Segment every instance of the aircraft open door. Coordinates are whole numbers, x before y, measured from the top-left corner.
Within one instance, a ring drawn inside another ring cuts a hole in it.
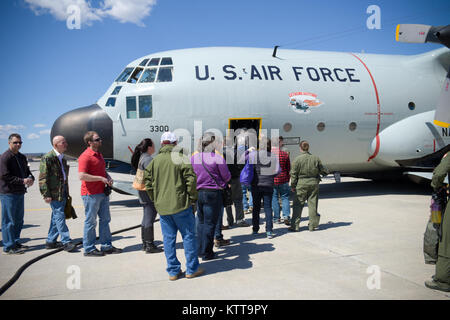
[[[234,130],[233,132],[234,136],[238,135],[241,132],[245,131],[253,136],[256,141],[254,141],[250,144],[256,143],[257,145],[262,125],[262,118],[230,118],[229,121],[229,128],[230,130]]]

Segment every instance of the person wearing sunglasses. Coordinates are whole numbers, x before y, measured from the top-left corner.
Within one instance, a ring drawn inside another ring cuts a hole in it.
[[[27,188],[33,185],[35,179],[30,170],[25,155],[19,152],[22,145],[22,140],[20,134],[14,133],[9,136],[8,140],[9,148],[0,157],[0,195],[2,214],[2,228],[3,254],[23,254],[28,247],[20,244],[20,235],[24,222],[24,195],[27,191]]]
[[[123,251],[112,246],[112,237],[109,225],[111,219],[109,205],[109,195],[105,194],[105,185],[112,186],[113,181],[106,171],[106,164],[102,155],[100,152],[102,140],[96,131],[90,131],[85,134],[84,139],[87,146],[86,150],[82,153],[78,159],[78,166],[79,178],[81,181],[81,194],[85,209],[85,217],[83,240],[84,256],[98,257],[107,254],[117,254]],[[97,214],[99,218],[99,241],[101,245],[101,251],[95,247],[96,235]]]

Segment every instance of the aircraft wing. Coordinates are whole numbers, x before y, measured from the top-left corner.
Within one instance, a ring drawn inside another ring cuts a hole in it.
[[[138,191],[132,187],[132,182],[128,181],[126,181],[114,180],[113,187],[112,185],[113,190],[119,193],[124,194],[133,195],[138,196]]]
[[[429,182],[431,182],[433,173],[431,172],[415,172],[409,171],[411,172],[404,172],[404,176],[405,175],[409,176],[409,178],[416,182],[419,182],[425,180]],[[444,181],[445,184],[448,184],[448,180],[447,175]]]

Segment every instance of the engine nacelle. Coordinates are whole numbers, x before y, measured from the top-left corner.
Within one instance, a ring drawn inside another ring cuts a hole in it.
[[[435,111],[428,111],[430,112],[421,113],[404,119],[393,124],[382,131],[379,135],[379,148],[376,157],[372,160],[380,164],[397,166],[399,165],[397,161],[420,158],[433,153],[445,147],[447,143],[443,138],[441,132],[442,128],[438,127],[433,124],[434,115]],[[369,154],[376,152],[377,144],[375,137],[370,146]]]

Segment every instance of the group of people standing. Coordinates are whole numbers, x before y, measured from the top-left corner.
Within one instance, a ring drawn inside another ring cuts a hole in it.
[[[290,230],[298,232],[302,204],[316,201],[314,206],[310,206],[310,231],[314,230],[318,227],[317,208],[318,186],[321,175],[328,174],[319,159],[308,152],[309,144],[305,141],[301,142],[302,153],[293,164],[296,171],[290,169],[289,154],[278,147],[272,148],[272,141],[264,136],[259,141],[259,148],[249,146],[243,153],[236,152],[240,146],[236,143],[231,145],[225,144],[226,148],[234,148],[233,152],[222,152],[223,142],[212,133],[206,132],[200,140],[197,149],[189,159],[181,149],[174,150],[177,144],[177,138],[172,132],[165,132],[161,138],[161,148],[158,155],[145,167],[144,178],[146,191],[160,217],[164,248],[170,280],[176,280],[185,275],[176,256],[175,244],[177,232],[181,231],[186,259],[186,278],[192,278],[204,273],[204,269],[199,266],[199,258],[206,261],[218,258],[213,248],[230,244],[230,240],[224,239],[221,233],[224,207],[226,208],[228,224],[243,227],[250,226],[245,222],[244,215],[243,188],[241,184],[240,173],[248,164],[252,164],[253,176],[251,182],[244,186],[251,190],[253,203],[252,218],[252,226],[253,234],[258,234],[260,227],[261,200],[264,206],[267,239],[274,238],[273,221],[279,221],[280,211],[277,194],[281,194],[284,221],[289,225],[290,209],[289,198],[291,190],[302,196],[295,201],[298,207],[295,211],[296,215]],[[235,208],[236,219],[234,219],[230,205],[224,205],[225,192],[227,188],[231,188],[231,198]],[[142,143],[136,147],[134,158],[143,153],[139,149]],[[295,178],[295,184],[289,187],[290,176]],[[179,161],[173,161],[173,153],[177,153]],[[305,187],[302,181],[306,178],[310,178]],[[275,217],[271,216],[273,204],[275,209]],[[234,158],[227,160],[231,154]],[[314,179],[315,185],[311,186]]]
[[[112,238],[109,223],[111,219],[109,205],[109,198],[108,189],[112,186],[113,181],[107,172],[105,162],[100,151],[102,143],[101,137],[95,131],[89,131],[83,136],[87,148],[80,156],[78,160],[78,174],[81,181],[81,194],[85,209],[85,216],[83,236],[84,256],[101,256],[120,253],[123,251],[112,246]],[[0,157],[0,197],[2,209],[2,222],[3,254],[22,254],[29,248],[20,242],[20,235],[23,227],[24,209],[24,195],[34,183],[35,179],[29,168],[26,157],[19,151],[23,142],[20,134],[14,133],[8,137],[9,148]],[[66,213],[69,194],[69,167],[63,155],[68,146],[64,136],[55,136],[52,140],[53,149],[41,158],[39,173],[39,188],[44,201],[50,205],[52,212],[49,229],[45,245],[46,249],[53,249],[62,248],[70,253],[76,251],[76,244],[72,241],[66,222]],[[99,220],[99,241],[101,245],[100,250],[95,247],[96,236],[97,216]],[[59,236],[61,241],[57,241]]]
[[[162,134],[160,152],[153,158],[155,146],[151,139],[143,139],[135,149],[131,161],[133,168],[143,171],[143,190],[139,190],[139,198],[144,210],[141,230],[143,249],[146,253],[165,253],[169,280],[176,280],[181,277],[194,278],[204,273],[204,269],[199,266],[199,258],[205,261],[217,258],[213,248],[231,244],[221,234],[224,206],[224,190],[231,187],[231,198],[235,208],[235,220],[230,205],[226,206],[228,226],[248,227],[243,215],[249,211],[246,205],[247,189],[251,191],[253,203],[252,218],[253,234],[257,234],[260,227],[259,220],[262,200],[264,205],[267,238],[273,238],[273,223],[285,223],[293,233],[298,231],[303,207],[307,200],[309,211],[309,231],[315,231],[319,225],[320,216],[317,212],[319,177],[329,174],[318,157],[309,153],[309,143],[305,141],[300,142],[300,155],[295,159],[291,168],[289,154],[282,150],[283,138],[279,137],[278,146],[272,147],[272,141],[264,137],[259,140],[259,148],[240,145],[235,143],[222,148],[222,142],[213,133],[205,133],[199,142],[199,148],[190,158],[184,154],[182,149],[176,149],[178,139],[172,132]],[[87,148],[78,159],[78,176],[81,181],[81,194],[85,210],[83,241],[84,255],[96,257],[121,253],[122,249],[113,247],[109,223],[111,219],[109,204],[109,194],[113,181],[106,171],[105,162],[101,153],[102,138],[95,131],[88,131],[83,138]],[[19,152],[23,142],[20,134],[14,133],[8,137],[9,148],[0,156],[0,196],[2,215],[2,230],[3,254],[22,254],[29,248],[21,243],[20,236],[24,221],[24,195],[36,180],[29,168],[26,157]],[[65,221],[69,194],[69,167],[63,155],[68,146],[64,136],[55,136],[52,141],[53,149],[41,158],[39,172],[39,189],[44,201],[50,205],[52,212],[48,234],[45,245],[47,249],[62,248],[70,253],[76,250]],[[443,219],[435,277],[430,281],[426,281],[424,285],[435,290],[450,291],[449,221],[448,204]],[[432,187],[436,190],[443,188],[444,177],[450,172],[450,161],[447,154],[433,173]],[[186,262],[186,272],[182,271],[180,263],[176,255],[176,241],[178,230],[182,235]],[[164,250],[154,244],[154,222],[159,212],[163,238]],[[251,167],[253,175],[252,180],[243,182],[241,172]],[[99,218],[99,235],[100,251],[95,247],[97,218]],[[226,148],[234,148],[231,154],[235,158],[227,160]],[[293,192],[293,212],[291,220],[289,198]],[[278,205],[281,197],[282,211]]]
[[[143,249],[146,253],[165,252],[170,280],[175,280],[184,274],[177,258],[175,248],[177,232],[182,234],[187,264],[185,278],[193,278],[205,272],[199,265],[199,258],[206,261],[218,258],[213,248],[230,244],[230,240],[224,239],[221,231],[223,212],[226,207],[228,226],[248,227],[244,215],[243,189],[249,188],[253,200],[252,221],[253,234],[258,234],[260,227],[261,200],[264,206],[267,239],[274,238],[273,223],[281,221],[278,197],[281,196],[283,219],[289,226],[290,209],[289,198],[291,190],[300,196],[293,200],[299,207],[295,209],[290,231],[298,231],[302,205],[307,199],[310,207],[310,231],[314,230],[318,224],[316,208],[320,175],[327,174],[319,159],[308,152],[308,144],[304,140],[300,146],[302,153],[294,163],[294,168],[290,170],[289,154],[281,150],[282,138],[276,142],[277,146],[272,148],[272,141],[264,136],[259,141],[259,146],[245,146],[245,150],[238,151],[242,146],[233,141],[227,148],[233,148],[232,152],[222,152],[223,142],[212,133],[206,132],[199,142],[198,150],[189,158],[181,149],[175,149],[178,138],[171,131],[162,134],[160,151],[154,158],[155,146],[150,138],[143,139],[136,147],[131,160],[132,167],[143,170],[145,189],[139,191],[139,199],[143,207],[143,217],[141,230]],[[114,182],[106,171],[105,162],[101,153],[102,138],[95,131],[88,131],[83,138],[87,148],[78,158],[78,176],[81,181],[81,194],[85,210],[83,241],[84,255],[96,257],[121,253],[122,249],[113,246],[110,228],[109,190]],[[12,134],[9,138],[9,149],[0,157],[0,196],[2,208],[3,253],[8,254],[22,254],[29,248],[20,243],[20,233],[23,225],[24,199],[26,188],[33,185],[35,179],[29,169],[26,157],[19,152],[22,142],[20,135]],[[45,202],[51,206],[52,214],[47,239],[45,245],[47,249],[62,248],[70,253],[76,250],[65,221],[69,188],[68,180],[69,170],[64,154],[68,146],[64,136],[55,136],[52,141],[53,149],[41,158],[39,173],[39,188]],[[154,242],[154,222],[159,212],[164,248],[157,247]],[[240,173],[249,162],[252,166],[253,178],[249,184],[241,184]],[[224,205],[224,190],[231,187],[231,196],[235,209],[235,220],[230,205]],[[100,251],[96,246],[96,236],[97,216],[99,221],[99,235]],[[178,155],[179,161],[173,161],[173,152]],[[225,159],[230,153],[234,159]],[[289,179],[293,182],[289,188]]]

